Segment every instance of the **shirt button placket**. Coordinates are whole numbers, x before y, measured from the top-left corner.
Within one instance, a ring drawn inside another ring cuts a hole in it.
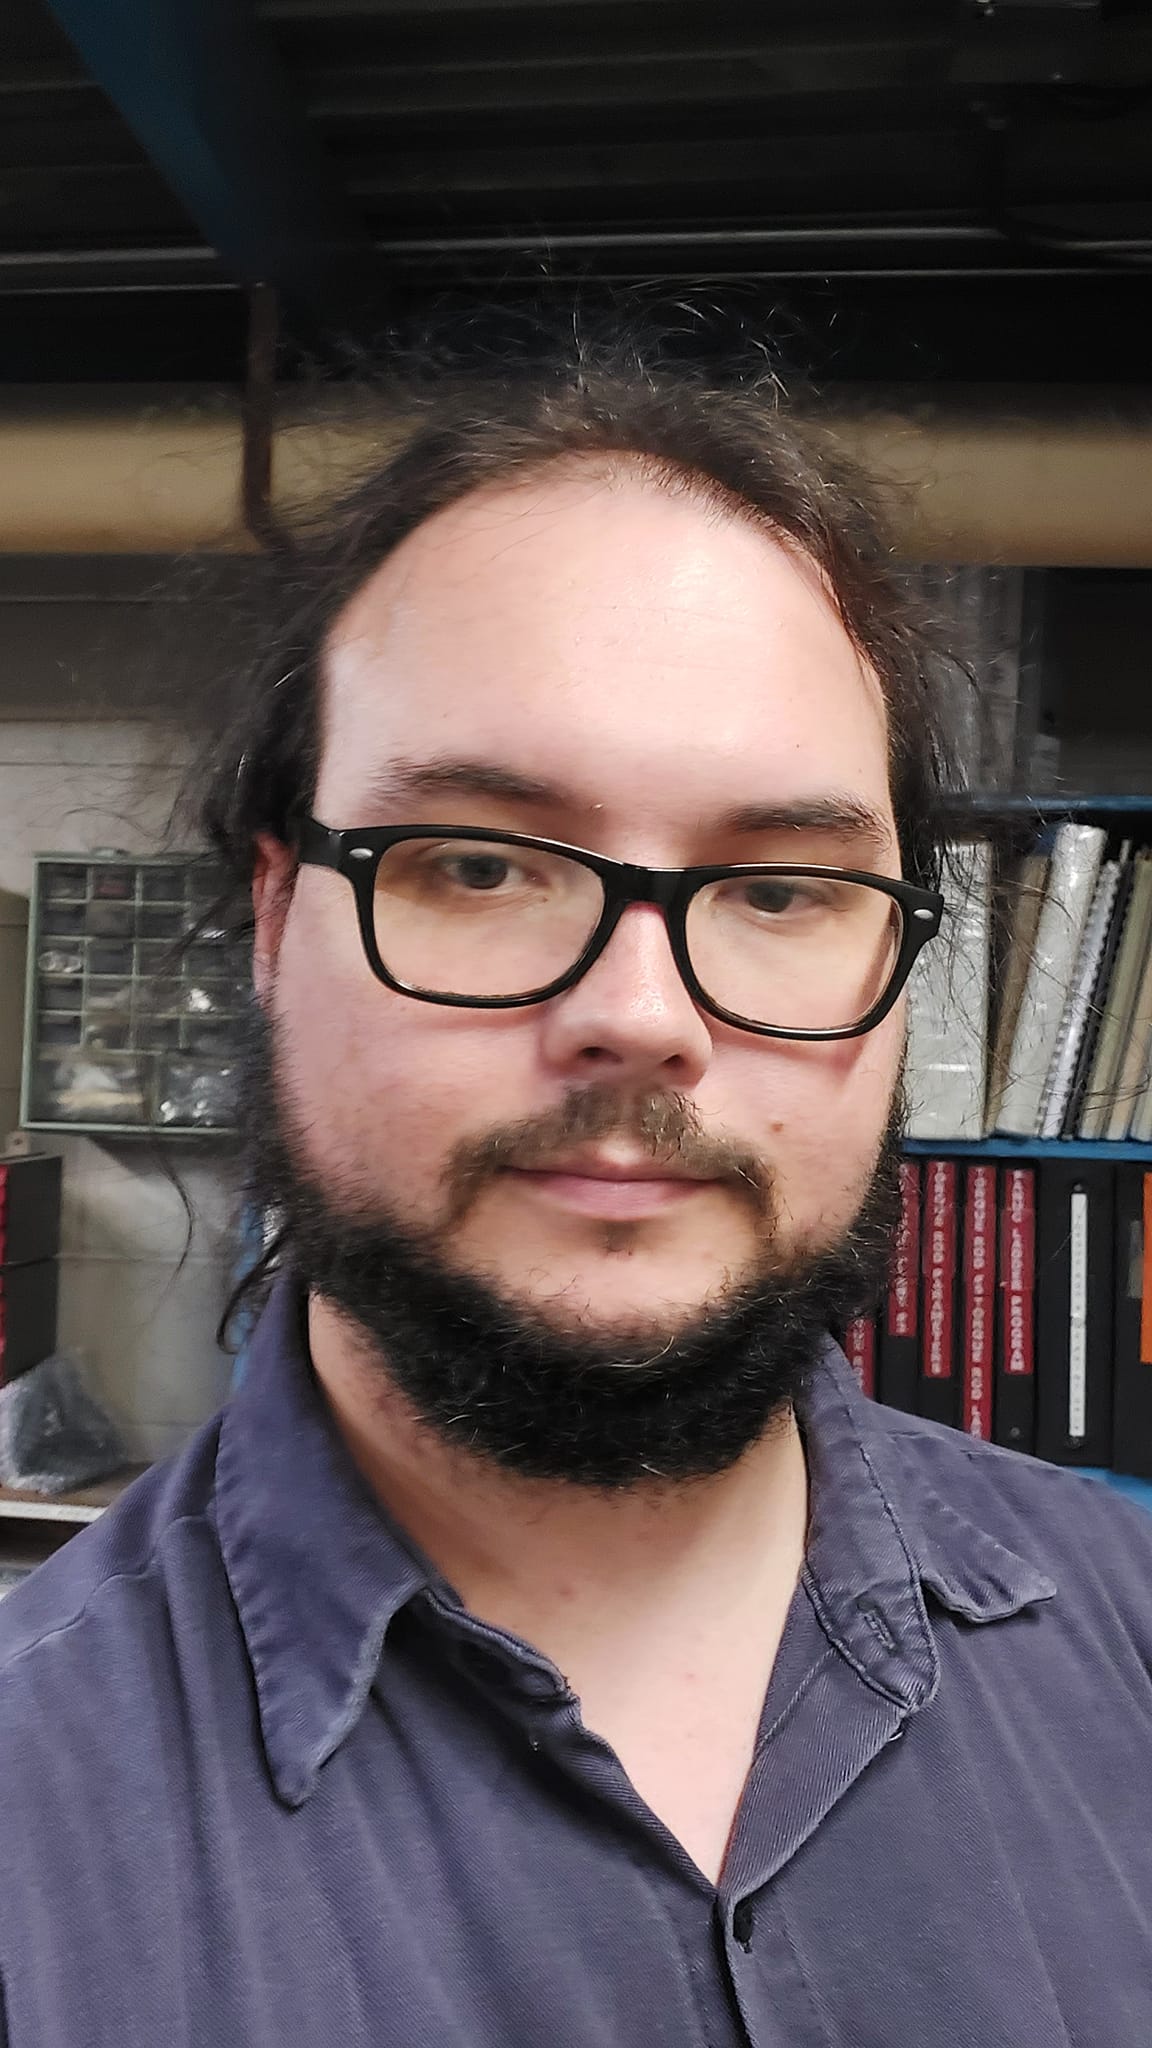
[[[755,1921],[755,1909],[751,1899],[745,1898],[736,1903],[732,1916],[732,1937],[745,1952],[750,1952]]]

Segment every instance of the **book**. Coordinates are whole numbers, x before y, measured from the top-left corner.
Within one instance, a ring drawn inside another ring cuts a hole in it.
[[[1045,1160],[1038,1172],[1036,1239],[1036,1321],[1037,1400],[1036,1453],[1061,1464],[1109,1465],[1112,1450],[1114,1257],[1113,1224],[1113,1168],[1104,1162]]]
[[[1127,916],[1133,876],[1130,842],[1125,842],[1119,851],[1120,875],[1104,947],[1088,1012],[1061,1132],[1062,1136],[1075,1137],[1078,1133],[1080,1119],[1087,1097],[1088,1086],[1102,1023],[1106,1000]]]
[[[955,1425],[959,1420],[959,1380],[957,1364],[957,1201],[960,1170],[955,1159],[931,1158],[925,1163],[922,1204],[921,1265],[921,1339],[917,1405],[920,1414],[935,1421]]]
[[[971,1162],[965,1174],[961,1325],[961,1426],[968,1435],[987,1441],[992,1441],[995,1344],[996,1203],[997,1171],[992,1164]]]
[[[999,1221],[998,1300],[999,1304],[994,1409],[994,1437],[997,1444],[1031,1453],[1035,1443],[1035,1170],[1032,1166],[1005,1166],[1001,1179]]]
[[[1152,856],[1145,850],[1135,859],[1127,912],[1108,987],[1104,994],[1101,1024],[1080,1116],[1079,1136],[1096,1141],[1104,1136],[1115,1100],[1124,1046],[1152,936]]]
[[[1102,867],[1076,962],[1072,985],[1063,1013],[1041,1103],[1039,1134],[1048,1140],[1060,1135],[1072,1090],[1080,1048],[1085,1033],[1107,939],[1121,873],[1120,861],[1106,861]]]
[[[1102,862],[1107,835],[1101,827],[1066,822],[1059,825],[1054,836],[1047,889],[1039,918],[1009,1055],[1007,1076],[995,1128],[1010,1135],[1033,1136],[1038,1130],[1041,1099],[1057,1040],[1062,1015]]]
[[[1152,1169],[1133,1164],[1117,1167],[1115,1189],[1115,1250],[1113,1470],[1152,1480]]]
[[[1129,1127],[1129,1138],[1142,1143],[1152,1143],[1152,1072],[1150,1072],[1142,1092],[1135,1105]]]
[[[987,840],[951,842],[946,859],[948,909],[940,943],[924,948],[910,977],[908,995],[908,1047],[905,1079],[909,1111],[908,1136],[945,1142],[978,1137],[983,1134],[987,1063],[992,854]]]
[[[993,898],[997,929],[1005,934],[996,964],[996,1023],[990,1057],[985,1127],[988,1132],[996,1129],[1007,1081],[1012,1044],[1023,991],[1047,884],[1049,862],[1047,854],[1037,852],[1025,856],[998,884]]]
[[[1150,915],[1146,949],[1120,1054],[1113,1098],[1104,1132],[1106,1140],[1117,1141],[1127,1138],[1135,1111],[1148,1084],[1152,1053],[1152,915]]]
[[[920,1339],[919,1288],[921,1226],[921,1174],[918,1160],[904,1158],[899,1166],[900,1214],[890,1260],[887,1287],[882,1305],[878,1365],[878,1396],[883,1403],[908,1413],[917,1413]]]

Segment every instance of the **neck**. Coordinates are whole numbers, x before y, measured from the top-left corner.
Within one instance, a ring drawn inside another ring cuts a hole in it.
[[[560,1662],[586,1628],[628,1628],[659,1604],[693,1604],[739,1585],[744,1596],[791,1592],[801,1565],[807,1513],[807,1473],[796,1417],[788,1409],[734,1465],[717,1475],[688,1482],[650,1482],[612,1492],[522,1478],[445,1443],[423,1424],[392,1382],[385,1365],[336,1311],[315,1296],[309,1304],[309,1337],[314,1368],[344,1442],[367,1485],[479,1617],[526,1638]]]

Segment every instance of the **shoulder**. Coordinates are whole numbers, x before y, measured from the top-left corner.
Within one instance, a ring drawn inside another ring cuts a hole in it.
[[[219,1417],[200,1429],[178,1457],[151,1468],[102,1517],[75,1536],[0,1603],[0,1725],[24,1692],[38,1692],[50,1666],[66,1685],[72,1662],[92,1659],[94,1633],[105,1639],[110,1657],[150,1630],[163,1627],[162,1612],[190,1591],[189,1583],[216,1550],[212,1517]]]
[[[1136,1625],[1152,1645],[1152,1513],[1100,1479],[966,1436],[962,1431],[878,1407],[877,1428],[903,1478],[947,1511],[978,1527],[1056,1581],[1061,1591],[1081,1590],[1098,1602],[1103,1594],[1111,1608]]]

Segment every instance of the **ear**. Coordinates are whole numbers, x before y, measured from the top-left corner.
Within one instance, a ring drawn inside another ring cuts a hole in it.
[[[296,861],[292,850],[271,833],[257,834],[252,883],[252,896],[254,920],[253,981],[258,1000],[264,1005],[273,981],[296,870]]]

